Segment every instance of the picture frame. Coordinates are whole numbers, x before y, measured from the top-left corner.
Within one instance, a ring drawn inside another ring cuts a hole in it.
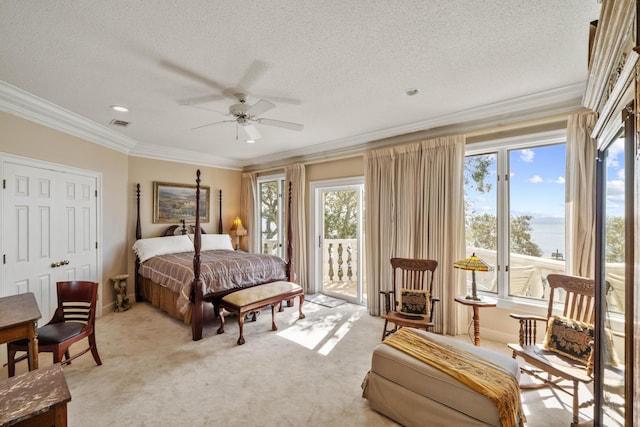
[[[196,186],[189,184],[172,183],[162,182],[153,182],[153,223],[178,223],[184,220],[186,222],[195,222]],[[203,224],[209,222],[210,214],[210,187],[200,185],[200,220]]]

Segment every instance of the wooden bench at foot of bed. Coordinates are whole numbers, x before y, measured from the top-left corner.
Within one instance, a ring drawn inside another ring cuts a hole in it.
[[[226,309],[230,312],[236,314],[238,318],[239,332],[239,338],[236,344],[241,345],[245,343],[243,335],[243,327],[246,314],[266,307],[271,305],[272,323],[272,330],[278,330],[275,321],[275,306],[280,304],[286,300],[292,300],[294,297],[299,296],[299,319],[303,319],[305,316],[302,311],[302,307],[304,300],[304,294],[301,287],[297,284],[285,281],[277,281],[256,286],[244,289],[228,294],[221,299],[219,308],[220,326],[216,333],[220,334],[224,333],[224,319],[223,310]]]

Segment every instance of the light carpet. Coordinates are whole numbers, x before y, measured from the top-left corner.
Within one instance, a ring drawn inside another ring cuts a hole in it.
[[[361,397],[361,383],[370,366],[372,351],[379,342],[382,325],[381,318],[369,316],[365,308],[347,303],[330,309],[316,304],[304,304],[305,319],[297,319],[297,306],[276,314],[279,331],[271,331],[270,313],[262,313],[256,322],[246,322],[244,330],[246,344],[237,347],[238,330],[235,318],[228,319],[225,334],[216,335],[217,321],[207,323],[201,341],[192,341],[190,328],[145,303],[136,303],[130,311],[106,314],[96,321],[97,342],[103,365],[97,367],[88,353],[63,369],[73,398],[68,406],[69,426],[160,426],[249,425],[272,426],[394,426],[392,421],[369,409],[367,401]],[[570,424],[569,396],[544,390],[523,393],[523,399],[529,426],[565,426]],[[42,353],[40,366],[51,365],[51,354]],[[25,362],[18,365],[18,373],[26,371]],[[505,345],[493,343],[496,347],[507,351]],[[4,366],[1,379],[7,375]],[[482,346],[491,345],[486,339]]]
[[[305,296],[305,302],[307,301],[327,307],[332,308],[336,307],[345,303],[347,301],[340,299],[336,298],[326,295],[320,293],[316,293],[316,294]]]

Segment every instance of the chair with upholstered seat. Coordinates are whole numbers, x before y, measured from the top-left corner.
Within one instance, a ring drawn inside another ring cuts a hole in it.
[[[98,283],[86,281],[66,281],[56,283],[58,305],[53,317],[48,323],[37,330],[38,346],[38,352],[53,352],[53,363],[68,364],[74,359],[90,351],[97,365],[102,365],[97,349],[95,335],[95,321],[98,287]],[[16,351],[27,351],[27,340],[13,341],[7,345],[8,359],[8,373],[10,377],[15,375],[15,363],[27,358],[26,354],[16,358]],[[85,338],[88,339],[89,347],[70,357],[69,346]]]
[[[579,410],[581,406],[578,397],[579,384],[587,384],[593,381],[593,360],[592,356],[594,335],[595,299],[595,280],[581,277],[558,274],[549,274],[547,278],[550,290],[547,312],[546,316],[510,314],[512,318],[519,320],[519,344],[507,344],[513,353],[513,358],[520,357],[525,363],[521,370],[542,382],[520,386],[523,390],[548,386],[557,387],[573,395],[573,413],[572,426],[579,425]],[[543,322],[545,326],[540,326],[545,333],[544,342],[537,346],[537,321]],[[562,297],[563,309],[561,313],[553,314],[555,297]],[[571,389],[567,390],[559,383],[569,381]],[[591,399],[581,405],[593,404]]]
[[[437,261],[433,260],[410,259],[406,258],[391,258],[392,270],[392,289],[379,292],[384,298],[384,313],[382,317],[385,321],[381,340],[401,327],[410,327],[427,330],[435,326],[433,320],[435,303],[440,300],[433,297],[434,272],[438,265]],[[394,323],[394,328],[387,329],[389,323]]]

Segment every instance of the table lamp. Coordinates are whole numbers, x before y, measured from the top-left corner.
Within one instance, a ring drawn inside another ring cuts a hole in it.
[[[472,290],[471,295],[467,295],[466,298],[475,301],[480,301],[481,297],[477,295],[477,290],[475,272],[478,271],[482,271],[484,272],[491,271],[493,268],[484,261],[476,256],[474,252],[471,256],[456,262],[452,265],[456,268],[472,271]]]
[[[236,245],[235,249],[237,250],[239,249],[239,245],[240,237],[243,236],[247,235],[247,231],[244,227],[240,218],[241,217],[235,217],[233,224],[230,230],[230,235],[235,236],[236,240]]]

